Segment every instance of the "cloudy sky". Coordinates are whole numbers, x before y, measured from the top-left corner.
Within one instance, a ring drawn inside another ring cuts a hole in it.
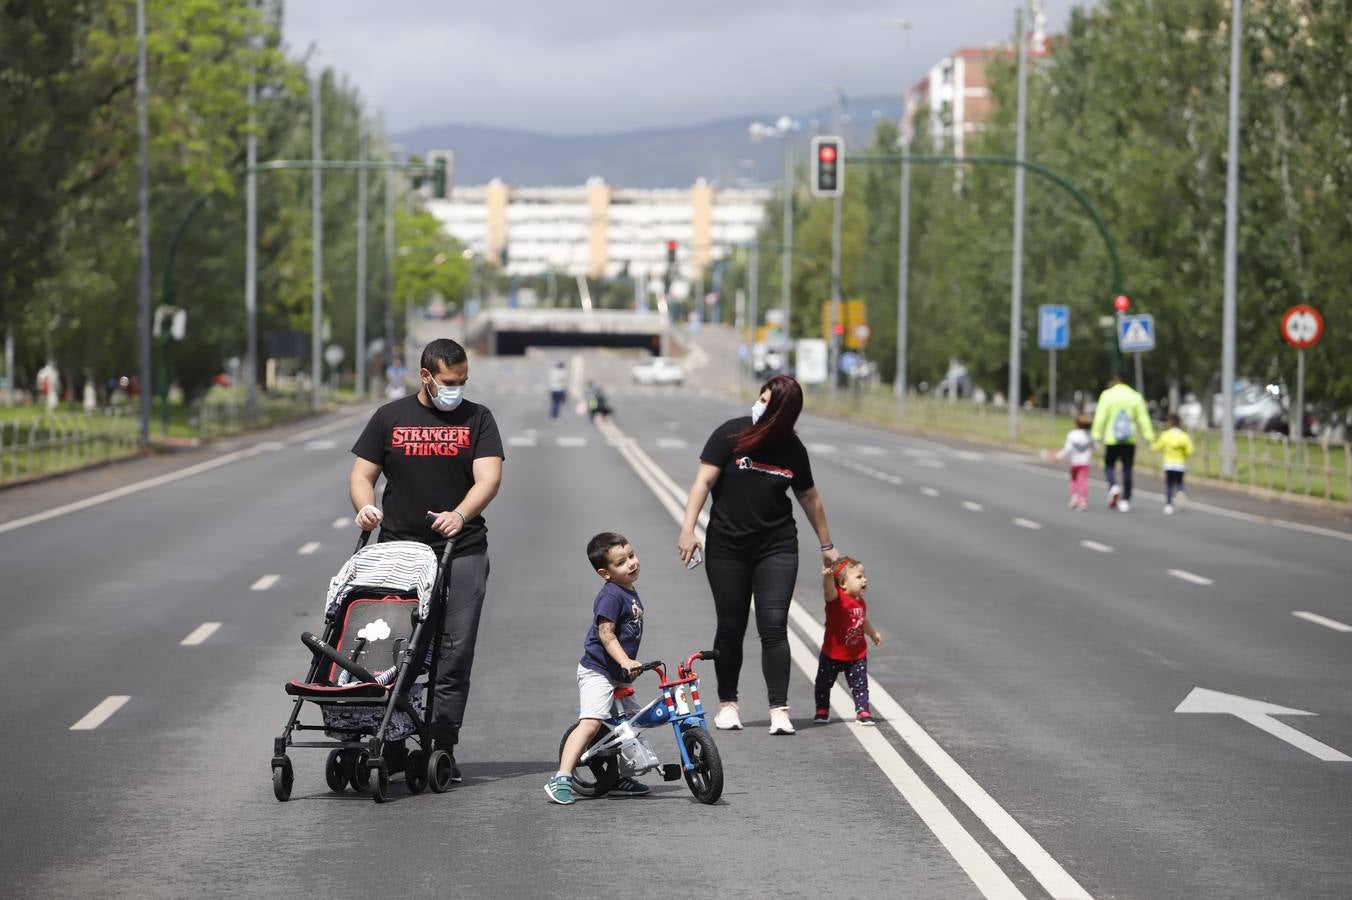
[[[285,38],[296,53],[316,43],[325,63],[343,71],[395,132],[421,125],[462,122],[565,133],[624,130],[687,124],[743,114],[797,113],[828,105],[832,83],[854,97],[897,92],[920,77],[932,63],[958,46],[980,46],[1009,37],[1018,0],[675,0],[506,0],[470,3],[433,0],[286,0]],[[1049,32],[1061,30],[1073,6],[1093,0],[1042,0]],[[911,21],[909,32],[895,24],[901,18]]]

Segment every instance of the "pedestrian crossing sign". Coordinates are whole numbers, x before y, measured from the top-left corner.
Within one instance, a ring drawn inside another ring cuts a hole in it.
[[[1119,349],[1123,352],[1137,352],[1153,350],[1155,346],[1155,333],[1153,316],[1148,314],[1124,315],[1119,317],[1117,330],[1119,345]]]

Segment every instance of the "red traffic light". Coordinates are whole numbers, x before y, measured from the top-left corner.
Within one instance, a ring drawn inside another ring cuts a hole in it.
[[[1125,312],[1130,308],[1131,302],[1129,298],[1125,295],[1119,295],[1114,300],[1113,304],[1115,309],[1119,312]]]
[[[669,253],[674,253],[677,249],[677,242],[674,240],[668,240],[666,243],[666,248]]]
[[[845,332],[845,325],[842,323],[836,323],[833,327],[833,331],[836,336],[843,336]]]
[[[837,157],[837,152],[835,146],[830,144],[823,144],[819,150],[819,157],[821,162],[826,163],[834,163]]]

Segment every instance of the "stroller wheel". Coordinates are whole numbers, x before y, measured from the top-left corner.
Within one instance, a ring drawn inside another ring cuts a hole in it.
[[[445,750],[433,750],[427,761],[427,782],[432,791],[436,793],[445,793],[451,784],[452,764],[450,756]]]
[[[344,751],[338,749],[330,752],[326,761],[325,774],[327,783],[333,791],[340,792],[344,790],[348,781],[345,771]]]
[[[370,781],[370,771],[367,766],[369,756],[367,751],[362,750],[343,754],[344,762],[344,773],[349,784],[357,791],[364,791],[368,789]]]
[[[274,763],[272,770],[272,776],[274,793],[278,801],[287,801],[291,794],[294,777],[293,769],[289,757],[283,756],[280,764]]]
[[[408,753],[405,768],[405,783],[410,793],[415,794],[421,793],[427,785],[427,763],[424,753],[420,750],[413,750]]]
[[[388,799],[389,777],[386,765],[383,761],[366,770],[372,798],[377,803],[383,803]]]

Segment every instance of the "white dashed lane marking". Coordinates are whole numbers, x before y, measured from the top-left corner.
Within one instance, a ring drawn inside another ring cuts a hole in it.
[[[1172,568],[1167,570],[1167,574],[1173,577],[1195,584],[1205,586],[1211,585],[1215,582],[1212,579],[1189,572],[1185,570]]]
[[[586,438],[580,437],[557,437],[556,442],[557,446],[574,448],[585,447],[587,443]]]
[[[1314,613],[1303,611],[1294,611],[1292,614],[1297,617],[1305,620],[1331,629],[1340,632],[1352,632],[1352,626],[1343,623]]]
[[[1081,540],[1079,545],[1087,549],[1102,553],[1113,553],[1113,547],[1091,540]]]
[[[346,517],[338,517],[331,523],[331,527],[336,530],[345,528],[352,524],[352,520]]]
[[[184,639],[180,641],[180,646],[194,646],[202,644],[205,641],[221,627],[221,622],[206,622],[199,626],[187,635]]]
[[[298,555],[312,555],[318,551],[322,546],[320,542],[311,541],[304,544],[297,551]]]
[[[517,447],[533,447],[537,445],[537,439],[533,436],[513,436],[508,438],[508,446]]]
[[[97,728],[131,699],[129,695],[113,695],[106,698],[83,717],[71,726],[69,730],[92,730]]]
[[[886,455],[886,451],[884,449],[874,446],[863,445],[857,448],[860,453],[867,456],[882,456]]]
[[[1014,518],[1012,521],[1016,526],[1031,530],[1038,530],[1042,528],[1041,524],[1035,521],[1024,518]]]
[[[280,580],[280,575],[274,574],[269,574],[261,577],[254,583],[251,586],[250,590],[256,592],[268,590]]]
[[[662,449],[685,449],[688,445],[686,440],[678,438],[659,438],[657,441],[657,446]]]
[[[819,443],[808,443],[805,448],[810,452],[816,454],[834,454],[838,452],[838,448],[834,445]]]
[[[963,501],[961,505],[963,508],[973,512],[981,512],[984,508],[982,504],[972,501]]]
[[[916,458],[916,464],[922,466],[935,469],[944,469],[946,464],[936,459],[926,457]]]
[[[336,445],[336,441],[332,440],[313,440],[306,443],[303,447],[307,450],[328,450],[333,449]]]
[[[941,492],[935,488],[929,487],[921,487],[921,493],[928,497],[935,498],[941,496]]]

